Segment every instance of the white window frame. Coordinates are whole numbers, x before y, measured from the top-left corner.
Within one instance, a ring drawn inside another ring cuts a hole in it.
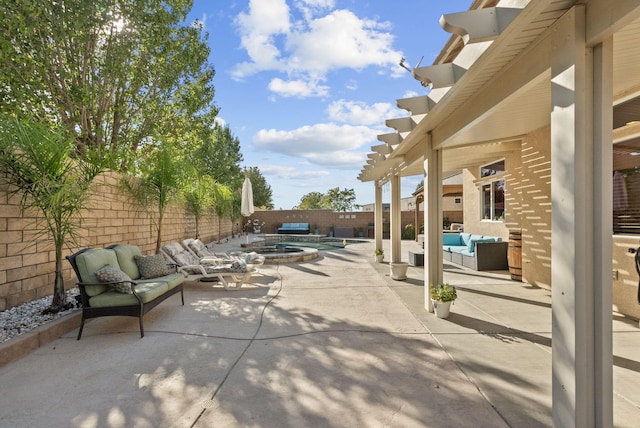
[[[496,174],[483,177],[476,181],[478,187],[480,202],[479,207],[480,211],[479,213],[481,221],[491,221],[504,222],[506,218],[506,208],[505,204],[506,194],[506,189],[505,170]],[[503,193],[502,210],[501,214],[497,215],[496,200],[496,183],[500,182],[502,182]],[[479,166],[479,174],[481,177],[483,168],[505,160],[504,158]],[[488,185],[489,193],[489,213],[486,212],[485,197],[485,189]]]

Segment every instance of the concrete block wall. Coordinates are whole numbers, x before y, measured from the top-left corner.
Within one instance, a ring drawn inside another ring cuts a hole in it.
[[[48,236],[38,236],[36,226],[36,216],[31,212],[22,213],[19,206],[19,196],[10,196],[8,187],[0,187],[0,311],[36,299],[52,295],[55,276],[55,254],[53,245]],[[148,215],[138,207],[118,186],[120,178],[117,173],[108,173],[96,179],[94,193],[83,215],[84,223],[76,244],[69,242],[63,253],[64,257],[84,247],[103,247],[116,243],[127,243],[138,245],[144,254],[152,254],[155,250],[156,232]],[[167,208],[162,228],[162,244],[195,237],[195,220],[179,202]],[[205,243],[218,240],[218,220],[214,213],[200,221],[200,237]],[[75,287],[76,277],[68,262],[63,260],[65,289]],[[225,219],[220,222],[220,236],[226,237],[232,234],[232,222]]]
[[[319,235],[328,235],[332,227],[334,228],[343,227],[350,227],[354,228],[354,237],[361,230],[366,239],[369,226],[374,224],[374,212],[335,212],[331,210],[319,209],[321,210],[288,210],[256,211],[248,220],[258,219],[260,223],[265,223],[261,230],[264,233],[277,233],[277,229],[284,223],[309,223],[312,234],[317,227]],[[413,224],[415,215],[414,211],[403,211],[401,221],[403,230],[407,224]],[[383,213],[383,222],[388,225],[389,221],[389,212]]]
[[[351,226],[357,228],[366,228],[369,223],[373,224],[373,213],[357,212],[358,213],[337,213],[330,210],[288,210],[256,211],[250,218],[250,220],[257,219],[264,224],[261,230],[264,233],[277,233],[277,229],[284,223],[309,223],[311,229],[311,233],[314,233],[314,229],[318,228],[318,234],[324,235],[328,235],[331,227],[346,227]],[[351,214],[355,215],[355,218],[351,218]],[[349,218],[345,218],[348,214]]]

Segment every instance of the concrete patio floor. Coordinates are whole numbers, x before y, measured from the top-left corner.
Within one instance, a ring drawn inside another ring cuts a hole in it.
[[[136,319],[116,317],[94,320],[86,325],[82,340],[76,341],[76,329],[0,369],[0,426],[5,427],[419,427],[542,427],[551,426],[551,292],[509,280],[507,272],[476,272],[451,264],[445,265],[445,280],[457,287],[459,296],[447,321],[424,310],[423,268],[409,267],[407,281],[392,281],[387,263],[373,263],[373,241],[322,252],[318,260],[297,264],[261,266],[264,276],[255,276],[251,290],[225,291],[197,281],[187,282],[184,307],[176,295],[145,315],[145,337],[140,339]],[[614,315],[614,403],[616,427],[635,427],[640,419],[640,332],[637,322]],[[215,250],[237,249],[244,237],[218,246]],[[404,241],[403,258],[418,247],[414,241]]]

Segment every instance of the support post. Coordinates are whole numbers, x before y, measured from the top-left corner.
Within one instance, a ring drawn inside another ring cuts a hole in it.
[[[375,181],[375,196],[374,219],[374,225],[375,249],[383,249],[382,239],[383,241],[383,214],[382,191],[382,183],[378,181]]]
[[[551,63],[551,129],[552,261],[552,365],[553,425],[560,427],[609,427],[613,426],[612,405],[612,342],[611,307],[612,189],[612,45],[610,40],[593,49],[587,47],[585,41],[585,6],[579,5],[567,12],[555,27]]]
[[[611,37],[593,48],[593,95],[594,117],[592,121],[594,138],[593,157],[594,185],[593,189],[594,235],[594,321],[594,403],[596,427],[613,427],[613,370],[612,299],[613,287],[611,274],[613,267],[612,261],[613,201],[612,191],[613,185],[612,171],[613,167],[613,143],[612,139],[613,119],[613,41]]]
[[[394,174],[391,179],[391,189],[390,212],[390,234],[391,248],[390,261],[393,263],[397,263],[401,262],[401,198],[400,194],[401,190],[400,181],[400,175]]]
[[[443,217],[442,212],[442,150],[433,150],[430,132],[426,137],[424,161],[424,171],[425,175],[424,182],[424,238],[425,254],[424,277],[424,299],[425,308],[430,312],[434,312],[430,297],[430,286],[442,283],[443,279],[442,234]]]

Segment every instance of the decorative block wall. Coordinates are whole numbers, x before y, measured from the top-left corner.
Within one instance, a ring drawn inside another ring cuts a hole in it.
[[[18,196],[8,196],[7,187],[0,187],[0,311],[23,303],[52,294],[55,275],[55,254],[52,242],[46,236],[37,236],[34,213],[20,211]],[[156,232],[149,217],[118,187],[119,175],[115,173],[108,173],[97,178],[95,192],[88,209],[83,213],[84,223],[77,245],[70,243],[64,251],[64,257],[84,247],[103,247],[116,243],[127,243],[138,245],[145,255],[155,252]],[[168,208],[163,222],[162,244],[195,236],[195,219],[179,203]],[[219,235],[224,238],[231,235],[231,220],[222,220],[218,230],[218,218],[213,214],[200,221],[200,237],[205,243],[217,240]],[[63,260],[65,288],[72,288],[77,280],[68,262]]]

